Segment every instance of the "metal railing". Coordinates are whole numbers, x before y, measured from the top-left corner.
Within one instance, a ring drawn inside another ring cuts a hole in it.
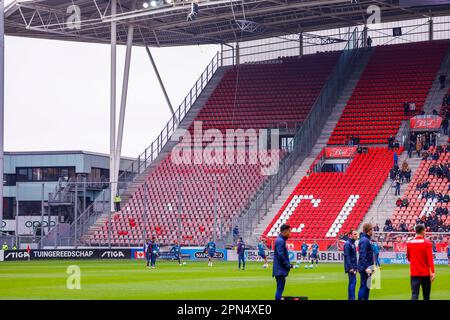
[[[355,28],[352,33],[341,55],[329,77],[312,107],[302,126],[296,134],[292,141],[288,149],[293,151],[282,160],[277,173],[266,180],[262,188],[251,200],[248,207],[237,217],[233,219],[233,225],[237,225],[242,235],[248,239],[254,239],[254,227],[260,222],[262,215],[267,214],[269,206],[274,202],[276,197],[280,195],[282,191],[303,161],[307,156],[320,134],[320,129],[327,119],[331,111],[338,99],[350,75],[350,68],[357,60],[364,46],[364,35]]]
[[[386,251],[394,251],[395,249],[394,244],[405,246],[408,240],[414,238],[415,234],[414,232],[374,232],[372,236],[372,240],[378,243],[381,250]],[[432,242],[434,246],[439,243],[447,244],[450,239],[450,233],[430,232],[426,234],[426,238]]]

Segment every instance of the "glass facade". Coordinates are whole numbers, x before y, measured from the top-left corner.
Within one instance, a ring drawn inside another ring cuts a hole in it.
[[[45,181],[58,181],[60,177],[66,179],[67,181],[70,177],[74,177],[76,175],[75,171],[75,167],[28,167],[30,168],[24,167],[20,168],[16,168],[16,182],[22,182]]]

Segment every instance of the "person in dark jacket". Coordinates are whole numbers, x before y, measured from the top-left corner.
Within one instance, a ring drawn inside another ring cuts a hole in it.
[[[275,300],[281,300],[285,285],[286,279],[289,273],[291,266],[289,259],[288,252],[286,245],[286,241],[289,237],[291,232],[291,226],[284,224],[280,228],[280,233],[275,242],[274,252],[273,271],[272,275],[276,280],[277,288],[275,298]]]
[[[348,235],[348,239],[344,246],[344,267],[345,271],[348,275],[349,282],[348,287],[348,300],[355,300],[355,292],[357,279],[356,276],[358,268],[357,261],[357,255],[355,242],[358,238],[358,234],[355,230],[351,230]]]
[[[374,258],[373,250],[371,242],[371,238],[373,230],[373,226],[369,223],[363,224],[363,232],[360,236],[360,239],[358,247],[359,251],[358,268],[360,275],[360,286],[358,294],[358,300],[368,300],[369,298],[370,289],[368,283],[373,272]]]
[[[242,263],[242,269],[245,270],[245,244],[241,236],[238,241],[237,247],[238,261],[238,265],[239,271],[241,268],[241,261]]]
[[[150,239],[147,239],[144,244],[143,250],[146,260],[146,268],[149,268],[150,266],[151,259],[152,243]]]
[[[147,250],[149,251],[150,257],[150,264],[152,269],[156,268],[156,262],[157,258],[159,255],[160,251],[159,246],[156,240],[156,237],[152,237],[151,243],[151,247],[150,245]],[[150,252],[149,250],[150,248]]]
[[[439,76],[440,88],[441,90],[445,88],[446,84],[446,74],[442,74]]]

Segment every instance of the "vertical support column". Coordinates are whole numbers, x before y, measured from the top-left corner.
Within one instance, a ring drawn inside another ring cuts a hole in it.
[[[15,227],[16,245],[18,249],[19,247],[19,183],[16,183],[16,210],[15,223]]]
[[[214,238],[214,242],[218,241],[217,240],[217,223],[218,215],[217,198],[218,200],[217,193],[217,176],[215,176],[214,181],[214,234],[213,232]]]
[[[87,178],[85,177],[83,177],[83,212],[87,211],[86,210],[86,206],[87,190],[86,191],[87,184]]]
[[[433,41],[434,39],[434,22],[432,17],[430,17],[429,20],[429,41]]]
[[[182,197],[181,184],[181,179],[178,183],[177,198],[177,211],[178,229],[178,244],[181,245],[182,233],[182,223],[181,219],[182,211],[182,202],[181,195]]]
[[[363,42],[362,47],[365,48],[367,47],[368,29],[368,28],[367,24],[365,24],[363,30]],[[354,42],[355,40],[357,41],[358,36],[357,34],[353,34]],[[354,49],[353,47],[352,49]]]
[[[126,108],[128,88],[129,75],[130,69],[131,55],[133,43],[134,35],[134,27],[131,23],[128,25],[127,40],[124,69],[122,88],[121,101],[119,117],[118,126],[117,138],[114,176],[116,184],[116,188],[118,189],[118,176],[120,165],[121,152],[123,136]],[[136,1],[133,1],[131,11],[134,11],[136,6]]]
[[[115,142],[116,132],[116,64],[116,60],[117,28],[117,24],[114,20],[111,23],[111,33],[110,44],[111,48],[110,83],[110,160],[109,164],[110,174],[110,212],[114,212],[114,198],[116,194],[117,184],[116,184],[114,172],[115,172],[115,160],[116,152],[115,150],[116,146]],[[111,0],[111,17],[114,18],[116,14],[117,8],[117,0]],[[111,220],[108,221],[109,229],[111,226]]]
[[[50,233],[51,227],[51,211],[49,203],[47,205],[47,218],[48,222],[47,220],[48,229],[47,234]],[[56,236],[55,232],[53,236],[56,237]]]
[[[74,247],[77,248],[78,232],[78,184],[75,184],[75,190],[74,209]]]
[[[1,179],[0,188],[0,227],[3,223],[3,192],[4,160],[4,0],[0,0],[0,175]]]
[[[221,43],[221,47],[220,58],[220,66],[223,66],[223,57],[224,59],[223,54],[224,52],[223,47],[223,43]]]
[[[240,63],[240,47],[238,42],[237,41],[235,49],[236,53],[236,63],[234,64],[239,65]]]
[[[54,241],[54,244],[55,250],[58,246],[58,240],[60,236],[59,230],[60,218],[60,210],[58,207],[57,211],[58,210],[57,218],[55,226],[56,230]]]
[[[41,211],[40,230],[40,239],[39,243],[41,243],[41,250],[43,247],[43,242],[42,242],[44,234],[43,221],[44,223],[44,199],[45,189],[45,185],[46,184],[42,183],[41,188]]]
[[[144,211],[143,218],[144,230],[143,234],[144,240],[143,238],[144,243],[144,245],[147,239],[147,232],[148,220],[147,222],[148,216],[148,203],[149,205],[148,198],[149,192],[147,184],[147,182],[145,182],[144,185]]]

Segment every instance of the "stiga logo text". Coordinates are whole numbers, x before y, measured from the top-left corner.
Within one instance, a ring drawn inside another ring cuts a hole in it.
[[[30,254],[26,251],[5,251],[4,260],[17,260],[28,259],[30,256]]]
[[[125,258],[125,254],[121,251],[106,251],[102,253],[101,257],[104,258],[115,258],[113,259],[121,258]]]

